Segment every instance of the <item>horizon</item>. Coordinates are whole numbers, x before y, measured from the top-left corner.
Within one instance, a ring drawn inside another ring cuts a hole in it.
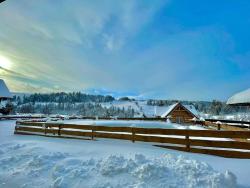
[[[65,0],[57,2],[47,0],[27,1],[8,0],[0,3],[0,78],[4,79],[12,92],[21,93],[40,93],[84,91],[138,97],[149,99],[166,99],[196,101],[209,101],[216,100],[225,101],[235,93],[250,88],[248,81],[250,79],[250,49],[248,42],[250,35],[246,28],[250,27],[249,15],[250,1],[199,1],[160,0],[153,3],[149,1],[85,1],[75,0],[72,4]]]
[[[131,100],[141,101],[154,100],[171,101],[176,101],[183,102],[181,101],[194,102],[212,102],[214,101],[225,102],[227,101],[213,99],[211,100],[186,100],[170,98],[141,98],[137,96],[134,96],[122,95],[119,93],[95,93],[80,91],[72,91],[68,92],[60,91],[53,91],[55,92],[39,93],[26,93],[16,92],[12,92],[10,93],[14,96],[22,96],[26,95],[27,96],[35,94],[49,94],[47,95],[58,93],[67,93],[65,94],[74,93],[78,93],[78,92],[82,94],[91,95],[98,96],[96,95],[105,96],[110,96],[114,98],[115,100],[119,100],[122,98],[127,97]]]

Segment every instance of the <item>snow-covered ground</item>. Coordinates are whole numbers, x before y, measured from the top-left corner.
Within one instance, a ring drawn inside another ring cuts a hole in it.
[[[57,121],[59,122],[67,124],[89,125],[95,125],[112,126],[112,127],[116,126],[121,127],[121,126],[128,127],[150,128],[156,128],[175,129],[204,129],[202,126],[198,125],[189,125],[181,126],[183,125],[167,122],[153,121],[149,121],[131,120],[127,121],[121,120],[83,120],[77,119],[75,120],[69,120]]]
[[[236,113],[232,114],[216,115],[212,115],[206,114],[202,115],[205,117],[203,118],[218,119],[232,120],[241,121],[250,121],[250,112],[245,112],[247,113]]]
[[[119,108],[123,109],[122,108],[126,109],[130,108],[135,110],[136,112],[140,111],[138,105],[137,106],[135,101],[123,101],[115,100],[115,101],[103,103],[100,104],[104,107],[110,108],[111,106]]]
[[[143,117],[143,114],[147,116],[148,117],[153,117],[156,115],[160,116],[165,112],[167,111],[168,107],[169,106],[163,106],[163,107],[147,105],[147,101],[122,101],[116,100],[114,101],[100,104],[104,107],[110,108],[111,106],[116,107],[122,109],[122,108],[127,109],[131,108],[132,109],[134,110],[138,117]]]
[[[0,187],[95,187],[157,187],[223,187],[227,188],[234,187],[250,187],[249,171],[250,167],[250,160],[232,159],[199,154],[194,154],[154,147],[150,143],[146,143],[115,140],[103,139],[96,141],[54,138],[35,136],[13,135],[15,121],[0,121]]]

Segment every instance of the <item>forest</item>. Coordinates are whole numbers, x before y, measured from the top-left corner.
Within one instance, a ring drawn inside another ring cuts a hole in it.
[[[110,116],[125,117],[133,117],[138,114],[134,109],[130,108],[118,107],[112,106],[108,108],[102,105],[104,103],[111,103],[116,100],[121,101],[127,101],[132,102],[137,100],[126,97],[122,97],[118,99],[108,95],[107,96],[101,95],[92,95],[79,92],[71,92],[69,93],[61,92],[59,93],[53,93],[47,94],[37,93],[26,95],[15,95],[12,100],[13,108],[12,113],[31,113],[54,114],[61,114],[89,116],[110,117]],[[173,104],[177,102],[181,102],[187,105],[194,105],[197,110],[198,111],[205,114],[218,115],[228,114],[238,112],[245,109],[242,109],[226,105],[226,103],[220,101],[214,100],[210,102],[208,101],[189,101],[167,100],[163,100],[147,99],[147,105],[160,106],[167,106]]]

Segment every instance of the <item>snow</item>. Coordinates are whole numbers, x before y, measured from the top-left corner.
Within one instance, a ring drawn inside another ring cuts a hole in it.
[[[147,101],[117,101],[116,99],[116,101],[104,103],[102,103],[100,104],[104,107],[110,108],[112,106],[119,108],[130,109],[128,108],[134,109],[134,111],[141,116],[142,118],[143,114],[147,117],[151,117],[160,116],[169,109],[169,106],[157,106],[147,105]]]
[[[8,103],[8,101],[6,100],[2,101],[0,101],[0,108],[5,108]]]
[[[99,125],[117,127],[130,127],[149,128],[156,128],[175,129],[193,129],[199,130],[204,129],[202,126],[198,125],[182,125],[174,123],[168,122],[163,122],[157,121],[159,122],[154,121],[150,121],[132,120],[127,121],[123,120],[65,120],[63,121],[58,121],[61,123],[69,124],[88,125]]]
[[[139,110],[139,109],[135,102],[136,101],[123,101],[115,100],[115,101],[103,103],[100,104],[104,107],[110,108],[111,106],[119,108],[123,109],[122,108],[126,109],[126,110],[130,108],[135,110],[137,113]]]
[[[250,121],[250,113],[234,113],[232,114],[215,115],[210,115],[206,114],[204,115],[206,119],[216,119],[229,120],[244,121]]]
[[[189,110],[192,114],[198,118],[200,117],[200,114],[199,113],[194,106],[195,105],[182,105]]]
[[[147,116],[145,117],[153,117],[158,116],[164,118],[166,118],[169,114],[179,103],[177,103],[167,106],[152,106],[145,104],[143,106],[141,102],[140,106],[141,105],[143,113]],[[199,113],[198,112],[193,105],[183,105],[186,109],[190,111],[192,114],[198,118],[199,117]]]
[[[5,80],[0,79],[0,98],[11,98],[12,96],[4,81]]]
[[[227,104],[245,104],[243,103],[248,104],[250,104],[250,88],[246,90],[238,93],[234,95],[228,99]]]
[[[185,107],[183,108],[185,108],[191,112],[195,117],[199,118],[199,114],[198,112],[193,105],[181,105]],[[161,116],[162,118],[167,117],[170,112],[176,107],[176,105],[180,104],[179,103],[175,103],[175,104],[168,106],[168,107],[167,111],[163,114]]]
[[[250,165],[250,160],[242,159],[230,159],[206,155],[188,153],[160,148],[155,147],[148,143],[124,141],[119,140],[101,139],[97,141],[54,138],[36,136],[18,135],[13,135],[15,121],[0,121],[0,187],[84,187],[118,187],[204,187],[250,187],[249,173]]]
[[[178,103],[176,103],[174,104],[169,106],[165,113],[161,115],[162,118],[167,117],[170,112],[176,107],[177,104],[178,106]]]

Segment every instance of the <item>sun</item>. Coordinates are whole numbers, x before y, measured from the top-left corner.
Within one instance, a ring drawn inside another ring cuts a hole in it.
[[[1,55],[0,56],[0,67],[4,68],[5,69],[10,69],[12,65],[12,63],[8,58]]]

